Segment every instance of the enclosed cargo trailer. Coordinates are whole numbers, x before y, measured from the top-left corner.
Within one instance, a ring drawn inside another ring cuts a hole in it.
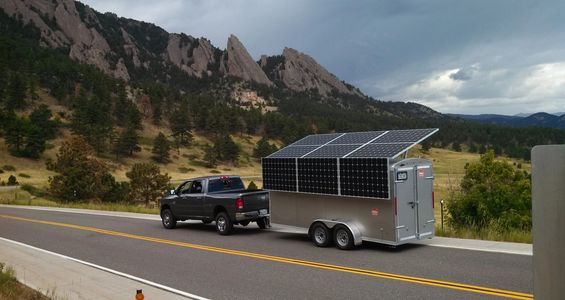
[[[399,158],[412,147],[435,133],[439,129],[380,131],[310,135],[262,159],[263,179],[264,188],[270,191],[271,218],[273,223],[308,228],[308,235],[317,246],[327,246],[334,242],[338,248],[348,249],[361,244],[363,240],[393,245],[398,245],[434,236],[434,222],[433,170],[431,161],[417,158]]]

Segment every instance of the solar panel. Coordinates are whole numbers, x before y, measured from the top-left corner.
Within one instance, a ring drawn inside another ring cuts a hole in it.
[[[398,130],[390,131],[370,143],[416,143],[438,130],[436,129],[413,129],[409,130]]]
[[[412,143],[391,143],[387,144],[368,144],[364,146],[347,156],[349,158],[359,157],[364,158],[394,158],[413,145]]]
[[[331,194],[338,195],[337,164],[337,159],[333,158],[329,159],[303,158],[298,160],[298,191],[300,192],[322,194]]]
[[[292,144],[291,146],[306,145],[323,145],[340,136],[343,133],[334,133],[332,134],[327,134],[311,135],[307,136],[300,140]]]
[[[388,160],[385,158],[343,158],[339,160],[340,172],[340,187],[341,195],[382,198],[389,198]]]
[[[369,142],[385,132],[386,131],[373,131],[369,132],[363,132],[347,133],[329,143],[330,145],[335,144],[364,144]]]
[[[306,158],[313,158],[317,157],[322,158],[336,158],[341,157],[360,147],[362,145],[334,145],[328,144],[304,156]]]
[[[296,179],[296,159],[292,158],[263,158],[262,163],[263,185],[265,189],[297,192]]]
[[[390,195],[389,173],[390,161],[437,131],[439,129],[417,129],[413,130],[403,130],[360,132],[342,134],[338,133],[332,134],[310,135],[270,155],[262,160],[263,176],[263,183],[265,188],[271,190],[294,192],[389,199]]]
[[[291,145],[280,150],[268,156],[270,158],[295,158],[300,157],[314,150],[320,146],[295,146]]]

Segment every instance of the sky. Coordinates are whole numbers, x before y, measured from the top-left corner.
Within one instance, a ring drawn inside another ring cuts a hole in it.
[[[505,0],[482,0],[464,1],[442,0],[381,0],[180,0],[82,0],[88,5],[101,12],[113,12],[120,16],[151,22],[170,32],[184,33],[197,37],[206,37],[217,47],[225,49],[228,36],[235,33],[255,59],[262,54],[279,55],[285,47],[290,47],[310,55],[322,65],[341,79],[358,87],[366,94],[380,100],[417,102],[443,113],[486,114],[512,114],[540,112],[565,113],[565,1]]]

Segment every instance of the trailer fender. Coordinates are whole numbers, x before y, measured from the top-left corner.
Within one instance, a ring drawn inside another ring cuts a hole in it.
[[[349,229],[353,236],[354,240],[354,245],[359,247],[362,243],[362,233],[358,226],[357,226],[355,222],[337,220],[317,219],[312,223],[311,228],[313,224],[314,224],[318,222],[324,223],[329,229],[331,229],[336,226],[336,225],[341,224],[345,226]]]

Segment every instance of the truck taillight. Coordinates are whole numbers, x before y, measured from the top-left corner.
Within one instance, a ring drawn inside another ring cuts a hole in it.
[[[235,205],[237,209],[243,209],[244,205],[244,200],[241,198],[237,198],[235,202]]]
[[[435,193],[436,192],[432,191],[432,208],[435,208]]]

